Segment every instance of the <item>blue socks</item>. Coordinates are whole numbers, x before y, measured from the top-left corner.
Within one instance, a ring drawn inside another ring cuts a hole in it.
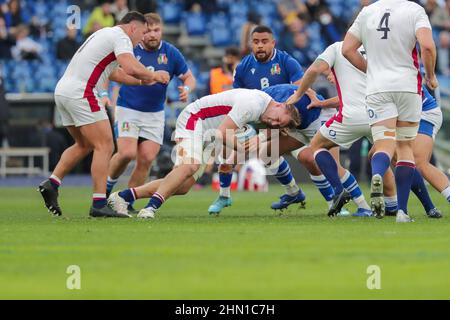
[[[414,176],[412,184],[411,189],[415,194],[418,198],[422,204],[424,208],[427,213],[431,210],[435,208],[435,207],[431,199],[426,186],[423,178],[418,170],[415,170]]]
[[[384,152],[378,152],[373,155],[371,162],[372,170],[372,176],[378,174],[382,177],[383,177],[390,166],[391,161],[389,155]]]
[[[350,194],[353,200],[354,199],[361,197],[363,194],[358,183],[357,182],[354,176],[348,171],[346,171],[346,173],[342,179],[341,180],[343,186]]]
[[[292,172],[288,162],[282,157],[279,160],[278,164],[278,168],[275,167],[276,171],[275,175],[274,175],[280,184],[284,186],[288,195],[293,196],[297,195],[299,193],[300,189],[297,184],[292,174]]]
[[[291,183],[293,179],[294,179],[292,174],[291,169],[288,163],[284,158],[280,158],[279,162],[279,166],[276,175],[275,173],[275,178],[283,185],[287,185]]]
[[[147,208],[159,209],[165,201],[165,198],[161,195],[159,193],[155,193],[150,200],[146,207]]]
[[[332,186],[334,188],[335,194],[339,194],[343,192],[344,188],[339,177],[337,165],[334,159],[329,151],[324,149],[321,149],[316,152],[314,156],[317,164],[320,169],[329,182]]]
[[[334,190],[324,175],[318,176],[314,176],[310,175],[311,179],[321,194],[327,202],[332,201],[334,196],[335,195]]]
[[[136,194],[134,189],[127,189],[119,193],[119,196],[125,200],[125,201],[129,203],[133,203],[137,198]]]
[[[231,191],[230,187],[232,182],[233,174],[233,172],[227,173],[225,173],[219,172],[220,190],[220,196],[228,198],[232,197],[231,196]]]
[[[397,196],[392,196],[394,197],[385,197],[385,207],[386,211],[391,212],[397,212],[398,210],[398,203]]]
[[[109,177],[107,179],[107,194],[113,193],[112,192],[113,190],[115,185],[117,184],[118,180],[119,179],[113,179]]]
[[[397,189],[398,204],[399,210],[402,210],[407,215],[407,206],[410,192],[412,184],[414,179],[416,168],[414,162],[408,161],[399,160],[396,167],[395,174],[395,178]]]

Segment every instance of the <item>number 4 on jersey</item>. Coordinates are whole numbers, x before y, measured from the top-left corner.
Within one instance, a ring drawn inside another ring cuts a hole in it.
[[[390,31],[389,26],[389,21],[390,13],[388,12],[386,12],[383,16],[378,27],[377,31],[384,32],[384,34],[382,38],[380,39],[388,39],[388,32]]]

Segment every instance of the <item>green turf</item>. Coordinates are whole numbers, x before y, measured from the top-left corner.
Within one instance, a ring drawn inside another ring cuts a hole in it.
[[[227,209],[220,218],[209,217],[205,212],[216,195],[209,191],[194,192],[187,196],[171,199],[164,207],[155,221],[121,220],[94,220],[86,218],[91,194],[89,188],[66,188],[62,190],[61,204],[65,213],[64,218],[53,219],[43,207],[38,193],[31,189],[0,189],[0,298],[56,298],[211,299],[295,299],[314,298],[335,299],[420,298],[433,299],[450,298],[450,220],[448,216],[438,221],[428,220],[415,200],[411,203],[411,210],[416,220],[413,224],[397,225],[391,217],[383,220],[347,218],[329,219],[324,213],[325,206],[317,191],[310,187],[305,188],[309,196],[306,210],[293,209],[280,218],[267,208],[282,190],[273,186],[268,194],[235,193],[235,206]],[[69,265],[78,265],[81,269],[81,290],[73,291],[66,289],[66,270]],[[366,270],[369,265],[378,265],[381,269],[381,290],[367,290],[366,283],[368,277]],[[444,212],[448,210],[448,206],[438,193],[433,193],[433,199]]]

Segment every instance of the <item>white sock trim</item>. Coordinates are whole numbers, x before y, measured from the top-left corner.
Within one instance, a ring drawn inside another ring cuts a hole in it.
[[[321,182],[327,179],[326,178],[324,175],[322,175],[316,176],[310,175],[311,180],[314,182]]]
[[[341,183],[344,183],[350,178],[351,174],[347,169],[344,175],[340,180],[341,180]]]
[[[449,186],[440,193],[443,195],[447,200],[449,196],[450,198],[450,186]]]
[[[62,183],[61,179],[57,177],[58,176],[52,174],[50,177],[50,179],[51,179],[55,180],[58,184],[62,184]]]
[[[223,197],[230,198],[231,196],[231,187],[223,188],[221,186],[220,191],[220,193],[219,193],[221,197]]]
[[[106,194],[93,194],[93,199],[106,199]]]

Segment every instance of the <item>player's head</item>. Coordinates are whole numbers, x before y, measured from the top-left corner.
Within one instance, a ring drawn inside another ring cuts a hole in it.
[[[289,128],[293,129],[299,126],[301,123],[300,115],[297,109],[294,105],[289,105],[285,103],[275,102],[277,101],[272,100],[261,119],[263,123],[264,123],[270,128],[278,129],[279,128]]]
[[[158,14],[154,13],[149,13],[145,15],[148,27],[144,35],[143,43],[147,50],[155,50],[159,48],[162,39],[163,23],[161,18]]]
[[[227,71],[232,72],[237,64],[239,63],[240,59],[240,52],[238,48],[236,47],[230,47],[225,49],[225,54],[222,60],[224,67]]]
[[[273,35],[273,31],[269,27],[265,26],[258,26],[253,30],[251,39],[252,49],[253,54],[259,62],[267,62],[272,56],[274,48],[275,48],[276,42]]]
[[[134,47],[143,40],[144,34],[147,29],[147,24],[146,19],[144,15],[140,13],[135,11],[130,11],[132,12],[127,13],[118,24],[118,25],[126,28],[126,31],[130,38]]]

